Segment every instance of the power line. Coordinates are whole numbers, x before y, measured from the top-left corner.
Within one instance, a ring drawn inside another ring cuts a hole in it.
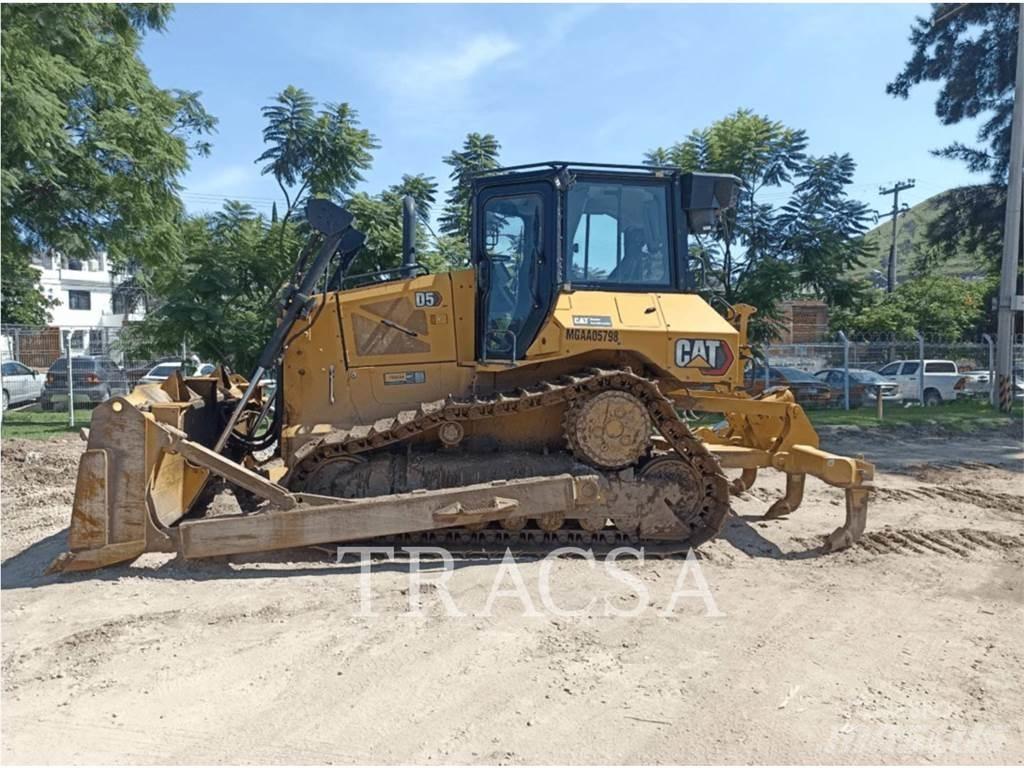
[[[965,8],[969,4],[965,3],[949,11],[933,21],[930,26],[933,29],[947,19],[955,15]]]
[[[892,217],[892,235],[888,265],[887,292],[891,293],[895,290],[896,282],[896,255],[897,221],[900,211],[898,200],[900,192],[915,187],[915,179],[909,179],[902,182],[898,182],[890,189],[880,188],[878,193],[883,196],[893,194],[893,207],[890,214],[885,214]]]

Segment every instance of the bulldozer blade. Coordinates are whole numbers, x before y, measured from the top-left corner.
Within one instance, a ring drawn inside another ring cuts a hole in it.
[[[147,551],[174,551],[176,543],[166,530],[186,515],[199,496],[211,472],[186,460],[186,456],[168,451],[173,442],[174,429],[186,432],[198,439],[212,439],[216,422],[213,412],[217,396],[217,379],[207,378],[142,385],[125,397],[116,397],[97,406],[93,412],[86,450],[80,460],[68,536],[68,550],[50,565],[49,572],[86,570],[130,561]]]

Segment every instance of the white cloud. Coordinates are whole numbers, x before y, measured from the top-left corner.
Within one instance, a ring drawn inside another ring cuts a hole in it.
[[[599,6],[593,5],[568,5],[566,9],[552,15],[543,36],[542,47],[546,48],[557,46],[564,42],[580,23],[599,10]]]
[[[386,87],[405,97],[416,96],[429,99],[448,90],[460,90],[488,68],[519,51],[519,44],[501,34],[484,33],[471,38],[453,50],[434,48],[427,50],[408,51],[396,57],[392,56],[379,63],[378,71]]]

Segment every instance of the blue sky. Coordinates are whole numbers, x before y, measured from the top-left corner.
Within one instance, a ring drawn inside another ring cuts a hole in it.
[[[242,199],[265,211],[279,195],[271,177],[261,177],[254,161],[262,151],[260,108],[289,83],[302,87],[323,102],[349,101],[381,144],[364,188],[373,193],[411,172],[433,175],[447,188],[447,170],[441,160],[469,131],[492,132],[501,140],[505,165],[553,159],[637,163],[648,148],[667,145],[743,106],[809,132],[811,153],[850,152],[859,165],[853,193],[873,207],[885,208],[878,186],[911,176],[918,185],[902,197],[912,204],[954,185],[985,179],[968,174],[959,163],[930,156],[929,150],[955,140],[972,141],[976,125],[941,126],[933,113],[935,86],[919,86],[907,102],[887,96],[885,87],[909,56],[908,32],[915,16],[928,13],[924,5],[178,5],[164,33],[147,37],[142,54],[158,85],[202,91],[204,106],[220,120],[211,157],[195,159],[185,180],[185,200],[191,211],[216,208],[223,197]]]

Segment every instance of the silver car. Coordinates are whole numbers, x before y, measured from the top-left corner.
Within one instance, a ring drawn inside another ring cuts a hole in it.
[[[37,372],[16,361],[5,361],[0,368],[0,380],[2,380],[2,408],[5,412],[9,406],[38,400],[42,392],[44,380]]]

